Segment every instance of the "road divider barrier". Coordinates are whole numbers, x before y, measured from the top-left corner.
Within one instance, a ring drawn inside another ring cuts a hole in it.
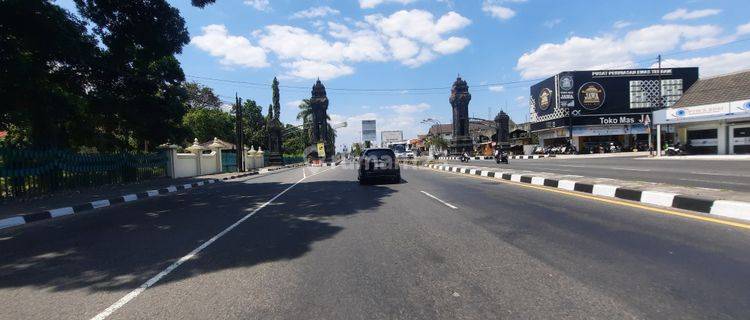
[[[632,189],[613,185],[601,184],[592,184],[569,180],[536,176],[529,174],[521,174],[461,166],[457,166],[434,164],[427,164],[426,167],[436,170],[479,176],[535,185],[586,193],[601,196],[639,202],[651,205],[694,211],[707,214],[750,221],[750,202],[715,199],[708,199],[656,191]]]

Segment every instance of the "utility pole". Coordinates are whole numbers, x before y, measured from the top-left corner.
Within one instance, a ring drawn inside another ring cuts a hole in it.
[[[241,98],[239,98],[236,92],[236,106],[235,110],[236,122],[236,156],[237,172],[245,172],[244,164],[243,137],[243,133],[242,118],[243,120],[242,103]]]
[[[654,112],[657,108],[661,110],[663,103],[662,80],[662,66],[661,68],[662,57],[660,53],[657,57],[658,65],[658,76],[657,74],[659,92],[658,101],[656,106],[651,105],[651,112],[649,124],[649,150],[650,156],[654,156],[654,150],[656,149],[653,143],[653,136],[654,134],[653,129]]]

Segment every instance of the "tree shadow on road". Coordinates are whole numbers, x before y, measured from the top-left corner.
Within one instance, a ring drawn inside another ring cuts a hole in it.
[[[292,184],[282,183],[257,182],[232,184],[193,190],[184,194],[164,197],[114,207],[58,222],[21,229],[10,236],[0,234],[0,298],[5,289],[29,287],[33,289],[61,291],[85,288],[94,291],[130,290],[136,288],[158,273]],[[225,269],[250,267],[261,263],[299,258],[309,252],[313,243],[331,238],[343,229],[333,221],[340,217],[371,213],[395,190],[388,186],[359,186],[356,181],[327,180],[300,183],[257,213],[155,285],[159,285]]]

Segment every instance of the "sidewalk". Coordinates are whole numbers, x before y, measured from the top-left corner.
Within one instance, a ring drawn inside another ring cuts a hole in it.
[[[148,190],[156,190],[172,186],[191,184],[208,180],[221,180],[226,177],[237,176],[237,172],[216,174],[187,178],[172,179],[170,178],[159,178],[141,182],[125,184],[106,185],[102,186],[63,191],[42,197],[30,199],[21,199],[2,204],[0,204],[0,220],[8,217],[50,210],[63,207],[113,198],[125,195],[138,193]]]
[[[254,175],[274,174],[284,169],[289,169],[304,166],[302,163],[280,166],[265,167],[257,171],[241,173],[221,173],[188,178],[174,179],[164,178],[124,185],[111,185],[60,192],[48,196],[11,202],[0,205],[0,229],[10,228],[38,221],[56,218],[126,202],[134,201],[198,187],[223,181]]]

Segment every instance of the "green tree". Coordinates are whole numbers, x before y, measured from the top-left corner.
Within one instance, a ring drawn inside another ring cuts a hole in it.
[[[360,143],[353,143],[351,148],[353,156],[360,156],[362,152],[362,147]]]
[[[84,143],[89,138],[96,135],[96,129],[87,118],[88,97],[87,90],[91,85],[87,80],[94,66],[99,53],[95,38],[86,30],[85,23],[50,1],[30,0],[0,0],[0,95],[3,99],[0,115],[0,130],[9,132],[6,141],[10,144],[40,148],[57,147],[75,147]]]
[[[119,149],[139,147],[149,140],[155,143],[168,140],[176,140],[185,133],[180,130],[182,118],[186,111],[185,103],[186,93],[182,85],[184,74],[178,61],[175,57],[189,41],[189,36],[183,19],[176,8],[172,7],[164,0],[74,0],[82,16],[93,22],[93,30],[104,48],[94,76],[91,93],[95,109],[90,111],[99,116],[98,122],[104,131],[116,139],[111,147]]]
[[[305,141],[305,133],[302,128],[290,124],[286,124],[284,131],[283,149],[285,154],[302,154],[304,150],[307,145]]]
[[[312,110],[309,99],[305,99],[298,105],[299,111],[296,117],[297,120],[301,120],[303,124],[303,128],[305,140],[304,139],[305,145],[311,145],[312,135],[311,127],[312,119]]]
[[[448,141],[443,138],[443,137],[439,135],[435,135],[427,138],[425,142],[425,146],[429,148],[434,147],[438,150],[443,150],[448,148]]]
[[[188,142],[195,138],[202,142],[210,140],[216,137],[223,140],[227,140],[231,141],[234,134],[234,117],[220,109],[204,109],[200,108],[189,110],[182,119],[182,123],[184,127],[189,129],[191,134],[188,139]]]
[[[186,82],[182,84],[182,86],[186,93],[187,97],[186,103],[189,109],[221,108],[222,103],[219,97],[214,93],[212,88],[204,86],[194,82]]]

